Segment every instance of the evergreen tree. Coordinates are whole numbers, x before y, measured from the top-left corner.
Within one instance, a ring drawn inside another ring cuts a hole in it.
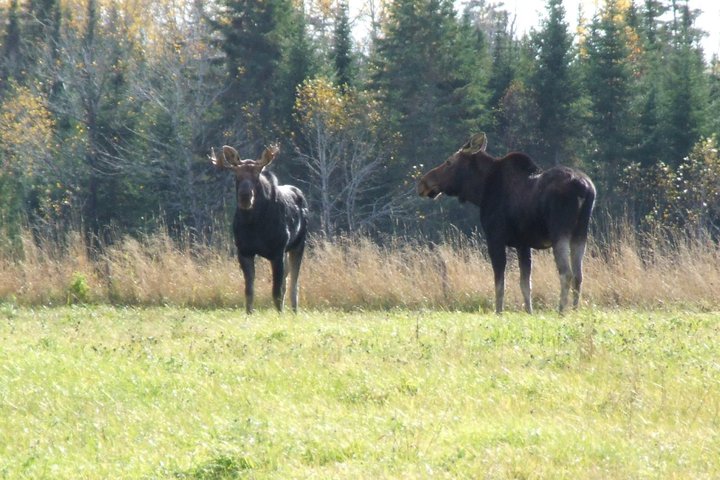
[[[22,78],[22,54],[20,50],[21,34],[20,30],[18,0],[12,0],[10,3],[7,16],[7,26],[2,39],[2,58],[0,61],[0,74],[3,80],[0,84],[0,99],[8,86],[10,80],[16,80]]]
[[[529,80],[535,95],[539,113],[537,129],[540,135],[541,146],[538,160],[545,164],[573,163],[571,156],[573,138],[580,132],[578,107],[580,92],[572,71],[574,58],[572,44],[572,36],[568,31],[568,26],[564,19],[565,13],[561,0],[548,0],[546,6],[548,16],[541,22],[541,29],[533,38],[537,52],[535,69]]]
[[[496,138],[498,151],[506,151],[517,146],[507,144],[507,140],[511,137],[508,133],[510,126],[504,108],[504,101],[518,75],[517,69],[519,50],[516,40],[513,39],[508,27],[507,14],[502,19],[502,26],[496,29],[492,45],[492,61],[488,83],[489,97],[488,105],[493,114],[493,120],[487,131],[490,138]]]
[[[347,0],[341,0],[338,5],[335,21],[332,56],[333,56],[336,80],[342,92],[345,92],[348,87],[353,88],[355,76],[352,52],[352,34],[349,19],[348,5]]]
[[[384,130],[389,134],[397,133],[397,154],[393,168],[388,171],[401,183],[415,167],[420,169],[436,164],[454,151],[474,132],[480,130],[482,121],[481,113],[488,112],[483,102],[486,94],[485,63],[489,63],[488,53],[478,50],[483,43],[482,38],[467,22],[458,23],[451,0],[400,0],[390,4],[384,36],[377,41],[370,88],[375,89],[383,108]],[[468,220],[470,216],[455,205],[449,206],[450,218],[444,219],[470,231],[475,223]],[[422,204],[419,209],[430,208]],[[436,209],[430,215],[438,214]]]
[[[649,168],[655,165],[660,161],[665,160],[663,136],[660,127],[662,113],[660,101],[662,93],[660,87],[663,75],[663,53],[662,24],[660,18],[667,10],[659,0],[645,0],[636,31],[638,32],[643,53],[640,58],[640,65],[636,68],[639,77],[638,84],[639,110],[635,145],[630,157],[643,168]]]
[[[275,132],[266,132],[266,138],[273,136],[287,137],[286,132],[291,131],[298,131],[293,121],[296,92],[306,79],[312,77],[318,69],[318,64],[315,44],[311,40],[308,32],[306,19],[301,10],[293,10],[288,14],[283,16],[284,24],[279,27],[285,33],[280,44],[282,55],[277,67],[276,80],[272,98],[270,111],[273,124],[265,127],[273,127]]]
[[[7,26],[2,39],[2,59],[0,59],[0,73],[3,79],[12,79],[23,84],[36,76],[34,71],[38,65],[50,63],[58,59],[58,45],[60,30],[60,11],[59,0],[31,0],[21,6],[16,0],[12,0],[8,7]],[[7,87],[6,82],[1,82],[0,91]]]
[[[720,111],[720,58],[716,55],[714,55],[710,62],[709,71],[709,79],[708,83],[710,103],[708,108],[710,112],[715,112]],[[716,115],[710,115],[708,119],[708,125],[707,127],[710,132],[720,137],[720,116]]]
[[[278,71],[283,58],[282,33],[280,26],[284,24],[283,16],[291,14],[294,10],[291,0],[224,0],[223,19],[214,24],[222,36],[220,46],[225,54],[225,64],[232,83],[225,93],[223,104],[226,111],[225,118],[226,125],[231,131],[244,132],[249,135],[251,143],[258,145],[269,142],[274,136],[272,132],[268,132],[268,126],[274,124],[272,103],[274,96],[278,94]]]
[[[390,4],[384,37],[378,40],[372,83],[385,107],[388,130],[400,133],[399,157],[406,167],[416,162],[429,164],[447,156],[467,134],[478,106],[472,102],[471,85],[475,79],[468,77],[468,62],[476,62],[478,52],[468,51],[468,43],[460,44],[460,31],[450,0],[400,0]]]
[[[24,33],[24,39],[31,49],[42,46],[53,52],[53,58],[57,58],[57,53],[60,30],[60,5],[59,0],[29,0],[26,5],[27,10],[26,15],[27,20]],[[43,58],[34,58],[35,62]]]
[[[590,129],[594,141],[591,147],[591,159],[593,163],[594,175],[605,203],[617,204],[621,200],[616,197],[618,182],[624,168],[628,163],[628,151],[631,139],[629,131],[632,124],[630,107],[632,75],[628,58],[629,52],[624,19],[619,0],[607,0],[606,5],[590,25],[590,31],[585,45],[587,50],[586,65],[586,87],[592,105],[590,119]]]
[[[496,29],[492,44],[492,61],[490,77],[488,82],[488,86],[490,93],[489,105],[494,109],[498,107],[506,91],[516,76],[516,71],[517,49],[515,42],[507,28],[507,17],[504,17],[504,27]]]
[[[703,54],[700,44],[700,33],[693,26],[697,12],[691,12],[687,4],[679,5],[673,1],[673,33],[671,49],[668,55],[667,67],[663,73],[666,110],[664,115],[663,134],[668,164],[678,165],[699,139],[704,132],[706,121],[706,108],[708,93]]]
[[[488,86],[492,64],[492,60],[489,50],[489,44],[485,33],[475,28],[469,16],[463,15],[458,24],[457,35],[452,48],[458,64],[457,79],[458,90],[453,96],[458,97],[462,103],[462,108],[456,111],[458,126],[466,132],[472,132],[483,129],[492,124],[492,111],[487,107],[490,97],[490,91]]]

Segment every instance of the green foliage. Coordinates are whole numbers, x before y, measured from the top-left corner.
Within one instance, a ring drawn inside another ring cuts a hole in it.
[[[372,61],[370,86],[382,106],[383,131],[397,135],[396,157],[391,172],[397,185],[407,180],[414,167],[423,170],[442,161],[462,144],[471,132],[480,130],[481,125],[490,121],[489,111],[485,110],[488,56],[483,36],[473,28],[467,18],[457,22],[453,2],[446,0],[403,0],[389,4],[384,36],[378,39]],[[448,206],[449,216],[435,221],[451,221],[469,231],[471,227],[463,208],[454,204]],[[418,215],[429,229],[437,229],[437,224],[426,219],[443,215],[424,202],[417,206]]]
[[[636,213],[647,212],[643,220],[644,225],[653,230],[668,228],[692,233],[700,237],[707,231],[714,235],[720,232],[720,160],[717,136],[702,139],[693,147],[692,151],[677,168],[662,163],[645,168],[638,164],[633,164],[626,169],[623,181],[623,190],[629,198],[639,198],[648,203],[632,206]]]
[[[708,112],[717,112],[720,107],[720,59],[716,56],[714,56],[709,67],[709,83],[708,85],[710,102],[708,108]],[[716,135],[720,135],[720,116],[714,115],[708,115],[708,130]]]
[[[76,304],[83,304],[91,302],[91,289],[85,276],[80,273],[74,273],[67,288],[67,305]]]
[[[0,255],[12,257],[17,257],[21,251],[20,235],[23,223],[22,213],[23,209],[21,204],[23,197],[23,190],[19,184],[15,175],[11,173],[0,174]],[[0,164],[3,164],[2,159],[0,156]]]
[[[0,85],[0,99],[11,80],[16,80],[22,77],[22,59],[20,50],[21,40],[21,35],[19,21],[19,11],[18,0],[11,0],[6,13],[6,28],[2,36],[2,57],[0,60],[0,77],[4,80]]]

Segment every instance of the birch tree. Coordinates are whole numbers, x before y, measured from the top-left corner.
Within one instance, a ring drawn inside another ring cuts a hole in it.
[[[302,137],[296,139],[296,151],[298,159],[306,168],[309,175],[308,186],[311,202],[311,210],[315,211],[323,234],[331,238],[341,232],[355,232],[371,229],[387,218],[403,209],[407,194],[390,186],[387,181],[388,168],[392,160],[390,148],[378,130],[379,119],[376,104],[351,89],[341,92],[341,88],[328,79],[320,77],[306,82],[299,88],[296,109]]]

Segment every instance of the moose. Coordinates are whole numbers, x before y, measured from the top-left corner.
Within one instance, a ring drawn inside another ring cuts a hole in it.
[[[296,312],[298,307],[299,281],[300,268],[306,243],[308,210],[306,200],[301,190],[291,185],[279,185],[276,176],[265,169],[279,153],[279,145],[273,144],[265,149],[258,160],[241,160],[236,148],[225,145],[218,156],[212,148],[210,159],[214,166],[233,171],[235,176],[236,198],[236,209],[233,222],[233,231],[239,262],[245,281],[246,313],[253,313],[255,265],[255,255],[270,260],[272,272],[272,297],[277,310],[282,311],[284,304],[286,264],[289,268],[292,309]]]
[[[495,281],[495,309],[498,314],[503,311],[504,295],[504,281],[507,247],[516,248],[519,263],[520,283],[526,312],[532,313],[531,285],[531,249],[546,249],[552,247],[555,261],[560,277],[560,291],[559,310],[562,314],[567,305],[569,289],[573,289],[573,307],[578,307],[582,281],[582,262],[588,236],[589,223],[596,194],[595,188],[590,178],[580,171],[564,166],[556,166],[542,171],[527,154],[512,152],[501,158],[495,158],[486,153],[487,139],[483,132],[474,135],[456,152],[443,163],[426,173],[419,181],[417,191],[420,196],[435,199],[441,194],[457,197],[460,202],[470,202],[480,208],[480,220],[486,239]]]

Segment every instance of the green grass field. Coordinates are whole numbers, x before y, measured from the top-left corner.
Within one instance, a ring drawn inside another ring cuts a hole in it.
[[[281,315],[265,310],[249,318],[240,311],[167,308],[130,309],[107,307],[23,308],[0,304],[0,478],[65,478],[69,479],[148,478],[209,479],[232,478],[720,478],[720,314],[682,311],[586,310],[560,317],[553,313],[492,315],[410,310],[361,312],[315,311]]]

